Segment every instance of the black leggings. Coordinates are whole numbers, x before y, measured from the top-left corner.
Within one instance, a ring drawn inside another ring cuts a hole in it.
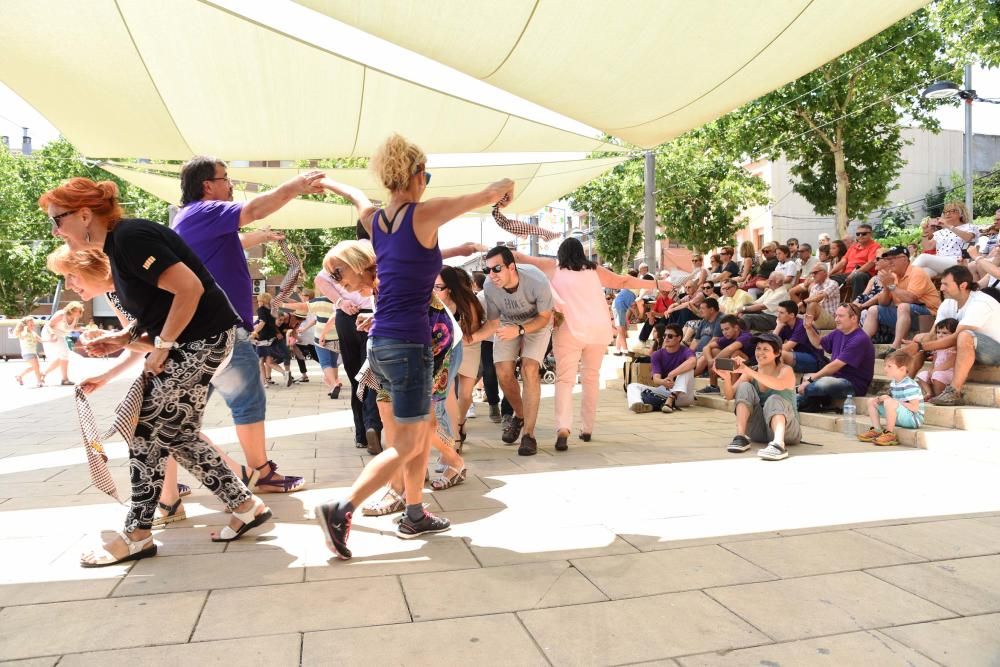
[[[358,331],[356,325],[357,314],[349,315],[338,309],[335,318],[335,325],[340,343],[340,351],[344,368],[351,386],[351,406],[355,427],[355,442],[360,443],[366,442],[365,433],[367,428],[372,428],[381,433],[382,425],[375,405],[374,394],[366,388],[364,401],[358,399],[357,394],[358,384],[356,377],[367,357],[367,333]]]

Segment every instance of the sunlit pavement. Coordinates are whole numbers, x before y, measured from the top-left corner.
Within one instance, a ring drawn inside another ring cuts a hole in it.
[[[0,660],[32,659],[24,665],[197,664],[290,665],[362,664],[616,664],[651,661],[669,665],[740,664],[998,664],[1000,646],[1000,457],[902,448],[881,451],[810,427],[787,461],[772,463],[724,452],[734,428],[732,415],[696,406],[672,415],[629,413],[620,387],[602,390],[596,434],[589,444],[572,437],[568,453],[553,452],[552,386],[543,386],[538,456],[524,458],[502,443],[483,403],[468,424],[466,483],[425,497],[432,510],[452,519],[452,531],[424,540],[397,540],[391,518],[357,518],[350,539],[354,560],[332,561],[311,513],[314,504],[339,495],[370,457],[354,447],[347,393],[328,400],[314,368],[310,384],[268,388],[268,449],[282,472],[306,476],[310,488],[297,494],[265,496],[276,520],[230,546],[211,543],[208,535],[228,521],[217,500],[198,486],[185,502],[188,519],[157,533],[158,557],[94,571],[79,569],[77,559],[106,530],[120,528],[124,509],[90,485],[70,387],[21,388],[12,380],[21,362],[0,363],[0,426]],[[242,460],[225,405],[214,397],[203,425],[213,440]],[[102,427],[128,385],[122,378],[92,398]],[[128,495],[125,445],[107,446],[119,490]],[[77,380],[109,363],[73,357],[71,375]],[[608,356],[605,377],[614,378],[622,359]]]

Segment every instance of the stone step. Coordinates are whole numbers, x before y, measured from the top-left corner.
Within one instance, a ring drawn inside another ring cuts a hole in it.
[[[985,384],[995,384],[1000,385],[1000,367],[994,366],[974,366],[970,373],[969,382]],[[875,372],[877,376],[884,377],[884,368],[885,362],[881,359],[877,359],[875,363]],[[929,362],[924,365],[924,368],[931,368],[932,364]]]
[[[1000,409],[987,407],[950,407],[925,404],[925,425],[963,430],[992,431],[1000,431]],[[870,397],[855,398],[859,415],[867,415]]]
[[[967,406],[978,406],[988,408],[1000,407],[1000,386],[993,384],[987,384],[976,382],[967,382],[963,388],[963,393]],[[888,393],[890,380],[884,376],[876,375],[869,391],[872,395],[883,393]]]

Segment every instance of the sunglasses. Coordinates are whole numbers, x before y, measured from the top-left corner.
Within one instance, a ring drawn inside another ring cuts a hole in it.
[[[342,282],[343,277],[340,268],[336,267],[331,273],[331,277],[334,281],[338,283]]]
[[[433,287],[434,291],[443,291],[447,289],[446,285],[440,284],[435,284]]]
[[[54,229],[59,229],[61,226],[61,220],[65,217],[75,213],[75,211],[68,211],[62,213],[55,216],[50,216],[49,219]]]
[[[867,236],[871,234],[871,232],[856,232],[856,237],[860,237]]]
[[[486,265],[485,269],[485,273],[500,273],[507,266],[504,264],[498,264],[491,267]]]
[[[664,339],[668,340],[675,339],[679,337],[675,334],[664,334]]]

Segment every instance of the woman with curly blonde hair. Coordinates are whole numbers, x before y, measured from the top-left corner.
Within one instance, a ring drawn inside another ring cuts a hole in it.
[[[513,181],[504,178],[473,194],[421,200],[431,179],[423,150],[395,133],[376,151],[369,166],[389,193],[384,207],[375,207],[361,190],[323,178],[323,187],[353,202],[365,231],[370,235],[376,258],[378,287],[375,318],[369,334],[369,363],[383,389],[390,395],[396,429],[394,447],[381,453],[367,465],[343,500],[317,506],[317,518],[326,535],[328,545],[341,560],[352,557],[347,542],[353,509],[402,470],[405,477],[406,512],[396,534],[404,539],[447,530],[451,522],[425,512],[421,499],[428,450],[433,368],[432,340],[428,305],[443,262],[438,243],[438,228],[466,212],[513,199]],[[334,281],[341,282],[346,278],[343,266],[331,274]]]

